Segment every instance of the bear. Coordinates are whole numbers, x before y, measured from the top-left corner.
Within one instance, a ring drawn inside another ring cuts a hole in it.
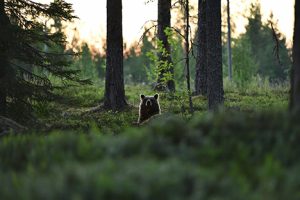
[[[142,94],[140,96],[141,103],[140,101],[139,112],[138,124],[140,124],[144,122],[153,116],[161,113],[159,102],[158,100],[159,96],[160,95],[156,94],[153,96],[146,96]]]

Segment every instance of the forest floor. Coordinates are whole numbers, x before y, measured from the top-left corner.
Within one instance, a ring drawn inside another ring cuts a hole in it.
[[[139,94],[143,93],[148,96],[155,93],[144,86],[126,86],[127,101],[130,106],[122,112],[103,111],[98,109],[102,102],[103,90],[98,86],[72,87],[60,92],[69,98],[62,98],[60,102],[37,105],[36,109],[40,126],[35,128],[29,133],[5,136],[0,138],[0,199],[113,199],[131,200],[136,199],[188,200],[211,199],[226,200],[232,199],[255,200],[279,200],[283,199],[296,200],[300,199],[300,144],[300,126],[298,116],[288,112],[288,87],[265,88],[254,87],[241,90],[234,88],[225,88],[225,108],[217,113],[207,112],[206,98],[199,96],[193,97],[195,113],[192,117],[188,112],[188,103],[184,94],[177,93],[175,98],[171,98],[168,94],[160,93],[162,115],[142,126],[136,127],[135,123],[138,117]]]
[[[82,86],[69,88],[58,92],[66,97],[55,103],[46,103],[36,106],[37,116],[39,120],[40,129],[47,132],[53,130],[65,130],[82,129],[87,130],[92,126],[96,126],[102,131],[108,133],[118,133],[128,127],[136,126],[140,100],[140,94],[151,95],[156,94],[149,87],[143,86],[126,86],[126,99],[128,104],[127,108],[120,112],[106,111],[101,108],[104,94],[103,87],[95,85],[90,86]],[[267,88],[246,88],[244,89],[230,88],[225,89],[225,103],[224,112],[229,111],[239,111],[247,113],[252,113],[262,111],[284,111],[288,109],[289,90],[285,87]],[[188,100],[186,93],[178,92],[172,96],[167,93],[160,93],[159,101],[161,106],[161,114],[177,115],[187,120],[192,117],[189,113]],[[193,99],[195,114],[207,114],[207,99],[202,96],[194,96]]]

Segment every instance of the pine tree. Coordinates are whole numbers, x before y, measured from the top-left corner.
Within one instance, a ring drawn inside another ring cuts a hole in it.
[[[127,104],[125,98],[124,80],[123,69],[123,47],[122,24],[122,0],[107,0],[107,54],[106,71],[105,90],[105,94],[104,107],[108,109],[116,110],[120,110],[124,108]]]
[[[208,70],[207,68],[208,76],[208,105],[210,110],[215,110],[221,105],[223,105],[224,99],[223,83],[222,70],[222,55],[221,32],[221,0],[210,0],[206,2],[207,7],[207,32],[206,30],[207,38],[207,58]]]
[[[292,110],[300,112],[300,5],[299,1],[295,1],[295,21],[294,28],[293,47],[293,62],[291,78],[291,88],[292,86],[291,93],[290,106]]]
[[[75,81],[83,83],[86,82],[80,80],[76,74],[78,72],[69,69],[70,59],[66,59],[66,55],[56,51],[53,47],[58,46],[65,46],[66,42],[65,37],[60,31],[52,32],[46,31],[45,25],[41,19],[53,19],[66,21],[70,21],[75,18],[71,4],[67,3],[63,0],[56,0],[49,4],[38,3],[28,0],[0,0],[0,63],[1,67],[0,74],[0,115],[13,116],[24,114],[28,117],[32,110],[34,102],[53,100],[55,96],[53,93],[54,86],[46,75],[49,74],[59,78],[66,83],[68,81]],[[43,48],[46,44],[51,50],[46,52]]]
[[[171,49],[170,45],[168,41],[168,37],[166,33],[166,29],[171,27],[171,11],[170,13],[171,5],[171,0],[158,0],[158,28],[157,33],[159,42],[162,44],[162,49],[158,54],[159,62],[160,62],[158,79],[157,82],[159,87],[161,83],[162,83],[166,73],[167,74],[171,75],[174,79],[174,72],[173,65],[171,57]],[[175,83],[173,79],[171,79],[166,81],[166,85],[169,90],[171,91],[175,91]],[[161,88],[156,88],[159,89]]]
[[[207,58],[206,27],[206,0],[198,0],[198,25],[197,34],[198,32],[197,41],[197,49],[196,66],[195,87],[195,94],[198,95],[200,94],[206,96],[207,94]]]
[[[227,25],[228,29],[227,34],[227,42],[228,58],[228,74],[229,80],[232,80],[232,57],[231,40],[231,28],[230,11],[230,2],[231,1],[227,0]]]
[[[7,79],[9,68],[9,63],[7,54],[8,46],[7,41],[11,40],[9,32],[10,24],[9,20],[6,14],[5,13],[5,9],[4,0],[0,1],[0,115],[6,115],[7,111],[7,105],[6,101],[7,95],[8,83],[7,85],[8,79]]]
[[[193,114],[194,110],[193,105],[191,93],[190,78],[190,62],[189,53],[190,49],[189,40],[190,35],[189,33],[190,27],[190,23],[189,16],[190,18],[189,11],[189,0],[186,0],[184,4],[185,18],[185,31],[184,29],[185,35],[185,57],[186,75],[187,90],[188,94],[189,102],[190,113]]]

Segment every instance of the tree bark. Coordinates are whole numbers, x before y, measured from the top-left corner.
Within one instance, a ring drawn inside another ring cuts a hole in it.
[[[197,48],[196,67],[195,88],[195,94],[198,95],[202,95],[206,96],[207,94],[207,49],[206,28],[206,0],[198,0],[198,27]]]
[[[7,31],[9,20],[5,12],[4,5],[4,0],[0,0],[0,115],[5,116],[6,116],[7,112],[6,98],[7,96],[7,71],[8,67],[7,50],[8,46],[7,45]]]
[[[191,94],[190,79],[190,75],[189,58],[189,48],[190,50],[189,43],[189,27],[190,29],[189,20],[189,0],[186,0],[185,9],[185,17],[186,21],[185,34],[185,47],[186,65],[186,69],[187,75],[186,73],[187,88],[189,101],[190,113],[194,114],[193,113],[194,111],[193,107],[193,104]]]
[[[295,1],[295,22],[294,27],[293,46],[293,63],[291,77],[291,91],[290,108],[294,111],[300,111],[300,3],[299,1]]]
[[[6,103],[7,91],[6,76],[7,66],[6,58],[2,55],[0,57],[0,115],[5,116],[6,116],[7,112],[7,107]],[[2,49],[1,51],[0,54],[2,54]]]
[[[123,69],[123,47],[122,24],[122,0],[107,0],[107,50],[106,52],[107,56],[106,71],[105,94],[104,107],[108,109],[116,110],[120,110],[124,108],[127,104],[125,98],[124,80]]]
[[[231,30],[230,13],[230,2],[231,1],[227,0],[227,26],[228,30],[227,39],[228,58],[228,75],[230,82],[232,79],[232,57],[231,40]]]
[[[171,0],[158,0],[158,30],[157,35],[158,33],[158,38],[162,43],[163,47],[166,52],[167,55],[164,55],[160,52],[158,55],[159,61],[170,63],[172,63],[171,54],[171,49],[170,45],[168,41],[168,38],[165,32],[166,28],[172,27],[171,26]],[[168,72],[171,73],[173,78],[174,78],[174,71],[173,64],[169,69],[165,70],[161,70],[158,76],[158,80],[156,81],[159,83],[163,83],[162,78],[164,77],[164,73]],[[167,83],[167,88],[171,91],[175,91],[175,84],[174,80],[168,80]]]
[[[206,2],[207,8],[207,48],[208,80],[208,106],[210,110],[216,110],[218,107],[223,105],[224,99],[223,83],[222,68],[222,57],[221,34],[221,0],[209,0]]]

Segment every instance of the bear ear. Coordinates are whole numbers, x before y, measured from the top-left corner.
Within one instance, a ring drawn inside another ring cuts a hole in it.
[[[145,95],[141,94],[140,97],[142,101],[145,97]]]
[[[157,101],[157,98],[158,100],[159,94],[155,94],[154,97]]]

